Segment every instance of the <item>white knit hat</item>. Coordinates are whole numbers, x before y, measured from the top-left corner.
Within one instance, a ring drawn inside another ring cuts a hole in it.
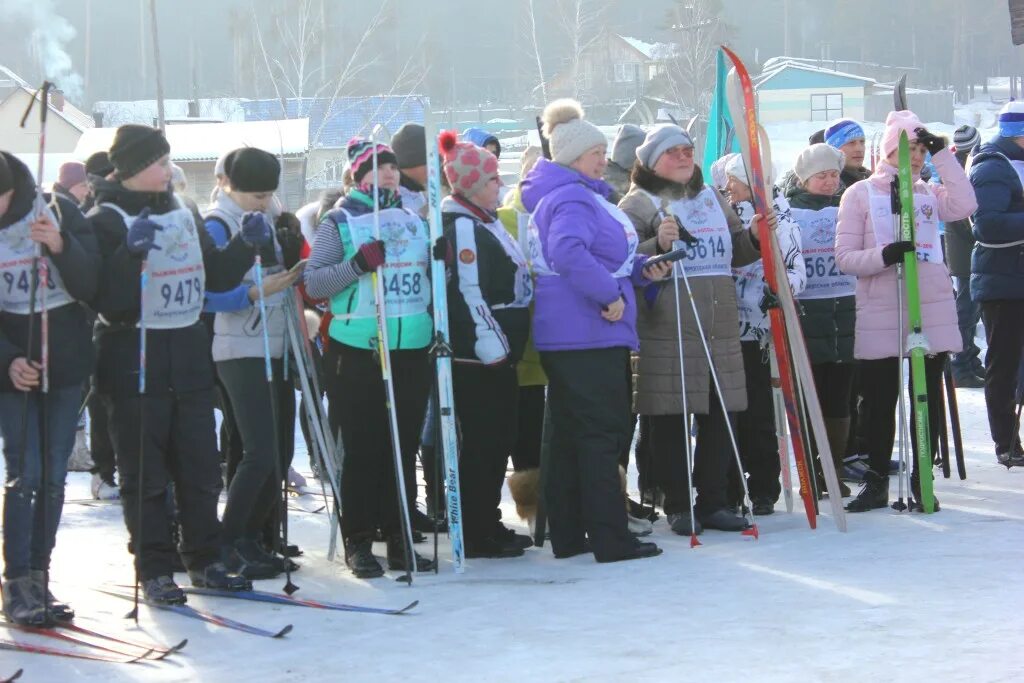
[[[693,139],[680,127],[673,124],[661,124],[651,129],[647,134],[643,144],[636,151],[637,160],[647,168],[653,170],[661,156],[668,150],[676,146],[693,147]]]
[[[820,172],[832,170],[842,172],[845,164],[845,154],[837,149],[825,143],[818,143],[805,148],[798,157],[794,165],[794,171],[800,182],[805,182],[810,178]]]
[[[734,153],[729,157],[724,170],[727,177],[731,176],[749,186],[750,184],[746,170],[742,154]]]
[[[549,140],[552,160],[566,166],[571,164],[593,147],[600,145],[607,145],[607,138],[597,127],[583,119],[584,113],[580,103],[570,97],[553,101],[546,106],[542,115],[542,133]]]

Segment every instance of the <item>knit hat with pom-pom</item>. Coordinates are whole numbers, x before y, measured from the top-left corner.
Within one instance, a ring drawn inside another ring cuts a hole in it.
[[[382,143],[372,143],[366,138],[354,137],[347,143],[347,154],[353,178],[356,184],[361,184],[364,176],[372,171],[374,151],[376,149],[378,167],[387,163],[398,165],[397,157],[394,152],[389,146]]]
[[[459,141],[456,131],[443,131],[439,137],[440,152],[444,161],[444,171],[453,192],[467,198],[471,198],[479,192],[494,178],[499,176],[497,159],[494,154],[470,142]]]
[[[584,113],[580,103],[573,99],[566,98],[553,101],[545,107],[542,116],[542,133],[549,141],[553,161],[568,166],[593,147],[601,145],[607,146],[607,140],[604,134],[594,125],[584,120]]]

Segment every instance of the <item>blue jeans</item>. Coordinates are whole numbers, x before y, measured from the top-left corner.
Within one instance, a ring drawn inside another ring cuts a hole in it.
[[[956,296],[955,300],[958,324],[962,339],[963,351],[952,355],[952,367],[955,375],[964,375],[972,372],[983,375],[982,365],[980,359],[980,350],[975,341],[977,326],[981,316],[981,307],[971,299],[969,282],[969,278],[956,278]]]
[[[47,395],[48,456],[47,490],[42,496],[42,474],[40,410],[43,395],[35,391],[27,396],[27,421],[23,423],[26,407],[26,394],[19,392],[0,392],[0,436],[2,434],[6,473],[3,515],[5,578],[12,579],[27,574],[30,569],[37,570],[48,568],[63,505],[67,463],[73,449],[82,387],[76,385],[52,390]]]

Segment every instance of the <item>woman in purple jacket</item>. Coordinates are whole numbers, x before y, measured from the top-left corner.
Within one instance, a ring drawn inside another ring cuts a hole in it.
[[[551,412],[552,440],[544,494],[555,557],[564,558],[592,551],[599,563],[650,557],[662,552],[654,543],[640,543],[628,532],[625,505],[618,472],[619,453],[626,447],[630,434],[629,355],[638,348],[634,287],[665,277],[671,268],[666,264],[645,268],[646,257],[636,255],[638,239],[629,217],[606,199],[612,190],[601,178],[607,163],[605,134],[584,119],[580,105],[571,99],[549,103],[543,114],[543,134],[550,141],[551,160],[540,160],[523,182],[522,200],[531,215],[529,259],[537,276],[534,321],[535,342],[549,380],[548,399]]]

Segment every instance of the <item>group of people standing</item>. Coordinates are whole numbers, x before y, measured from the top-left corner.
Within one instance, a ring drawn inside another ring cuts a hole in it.
[[[30,171],[11,154],[0,157],[0,355],[7,372],[0,383],[0,425],[6,462],[3,607],[9,619],[31,625],[74,614],[42,589],[63,501],[64,480],[84,385],[92,375],[117,461],[125,519],[145,597],[174,604],[186,598],[172,577],[179,557],[194,585],[236,589],[295,567],[279,537],[282,480],[291,460],[296,397],[287,366],[285,298],[299,285],[308,306],[321,309],[322,376],[331,428],[343,441],[340,512],[347,566],[361,579],[385,574],[372,543],[383,539],[391,570],[432,569],[435,562],[406,548],[401,503],[411,508],[414,530],[424,532],[445,515],[438,474],[430,261],[445,263],[466,557],[520,557],[533,540],[503,524],[499,507],[509,457],[517,471],[509,481],[518,511],[527,518],[543,502],[555,558],[591,553],[599,563],[648,557],[661,553],[625,492],[624,473],[639,422],[636,462],[642,488],[663,510],[675,534],[746,530],[753,515],[770,515],[781,493],[776,413],[771,388],[769,317],[758,226],[763,218],[777,238],[800,315],[835,467],[856,441],[870,465],[850,512],[886,507],[907,315],[900,316],[896,267],[910,251],[918,255],[929,397],[935,397],[947,354],[967,354],[957,371],[977,373],[963,330],[978,320],[962,307],[980,301],[987,334],[986,393],[999,462],[1022,465],[1021,445],[1013,432],[1012,392],[1021,353],[1020,269],[1024,111],[1012,102],[1000,116],[1000,135],[977,152],[967,180],[964,149],[955,154],[908,110],[889,114],[874,171],[864,169],[865,131],[849,118],[833,123],[801,153],[763,216],[755,215],[748,171],[738,153],[721,158],[706,174],[694,161],[694,140],[679,126],[623,127],[612,148],[574,100],[547,105],[542,116],[547,157],[528,149],[517,187],[504,188],[499,173],[500,142],[480,129],[428,140],[422,126],[407,124],[394,135],[394,148],[371,138],[354,138],[347,146],[350,181],[342,191],[287,216],[273,202],[282,168],[272,153],[248,147],[225,154],[211,203],[201,216],[171,188],[170,147],[160,130],[130,124],[117,130],[103,175],[91,175],[82,197],[39,196]],[[890,199],[901,132],[910,138],[917,244],[901,239]],[[970,301],[960,272],[955,292],[940,238],[940,222],[951,226],[975,216]],[[432,242],[426,225],[426,149],[439,142],[447,193],[440,207],[443,236]],[[214,417],[219,404],[241,446],[231,462],[224,519],[216,515],[222,481]],[[42,393],[35,259],[48,265],[45,304],[49,318],[48,391]],[[429,515],[417,511],[416,453],[423,460]],[[380,363],[385,337],[394,392],[393,419]],[[928,158],[940,182],[919,179]],[[929,404],[934,445],[939,403]],[[650,260],[673,251],[679,265]]]

